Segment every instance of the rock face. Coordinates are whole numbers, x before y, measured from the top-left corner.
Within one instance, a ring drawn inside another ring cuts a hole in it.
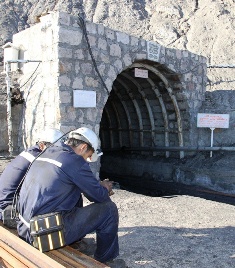
[[[207,57],[209,64],[214,65],[222,64],[224,65],[235,64],[234,54],[235,50],[234,41],[235,18],[234,0],[229,0],[219,1],[211,0],[191,1],[171,0],[147,1],[125,0],[118,2],[109,0],[61,1],[28,1],[23,0],[19,1],[6,0],[1,2],[0,17],[0,44],[2,45],[11,40],[13,34],[38,22],[40,16],[49,12],[59,10],[74,14],[78,11],[82,12],[86,20],[97,23],[100,23],[107,27],[149,40],[154,40],[165,46],[181,49],[186,49],[194,53]],[[216,70],[210,74],[212,83],[211,84],[210,90],[219,89],[232,89],[234,82],[229,81],[234,71],[230,71],[226,70],[227,80],[223,76],[223,70]],[[2,61],[2,51],[0,60]]]
[[[228,113],[235,109],[233,100],[234,96],[231,92],[234,88],[235,84],[234,73],[234,68],[228,68],[235,64],[235,50],[234,41],[235,18],[234,0],[224,0],[219,1],[211,0],[192,1],[174,0],[160,0],[156,1],[128,0],[117,1],[105,0],[90,0],[82,1],[69,0],[47,1],[3,0],[0,4],[0,46],[12,40],[12,35],[37,23],[40,17],[51,11],[62,11],[72,14],[81,13],[87,21],[104,24],[102,25],[137,37],[155,41],[166,47],[189,50],[190,52],[207,57],[208,67],[207,71],[208,83],[205,103],[202,107],[202,112],[212,111],[216,113]],[[2,128],[7,130],[5,105],[6,101],[6,90],[5,86],[4,75],[0,75],[0,102],[1,108],[0,121]],[[0,52],[0,73],[3,69],[3,49]],[[226,137],[226,144],[229,144],[229,137]],[[218,68],[218,65],[223,65],[223,68]],[[235,121],[231,116],[231,122]]]

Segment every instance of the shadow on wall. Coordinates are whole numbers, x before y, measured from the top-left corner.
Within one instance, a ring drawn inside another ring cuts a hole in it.
[[[130,191],[139,193],[150,196],[160,196],[186,194],[194,196],[200,196],[204,194],[211,194],[211,198],[219,198],[219,196],[226,196],[232,200],[228,202],[234,202],[235,196],[235,176],[234,172],[235,152],[228,152],[227,154],[219,152],[215,152],[211,158],[208,156],[208,152],[204,153],[199,153],[195,156],[182,159],[178,159],[154,157],[148,157],[125,154],[109,154],[102,156],[101,161],[100,177],[104,179],[108,177],[114,181],[118,182],[122,188]]]
[[[184,195],[203,198],[204,199],[222,203],[233,205],[235,205],[235,195],[226,194],[222,192],[213,191],[207,188],[193,185],[186,185],[182,183],[172,182],[155,181],[155,182],[147,180],[140,185],[137,181],[139,180],[136,176],[131,178],[138,183],[130,183],[130,180],[123,178],[112,176],[108,176],[104,173],[102,173],[100,178],[104,179],[108,177],[110,180],[114,181],[113,186],[114,189],[121,189],[143,195],[154,197],[160,197],[166,199],[171,199],[176,197],[180,195]]]

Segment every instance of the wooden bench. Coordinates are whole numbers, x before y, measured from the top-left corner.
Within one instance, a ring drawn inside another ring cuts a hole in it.
[[[7,268],[47,268],[109,268],[106,265],[99,262],[88,256],[69,246],[43,253],[38,250],[19,238],[17,234],[16,230],[6,228],[1,221],[0,226],[0,267]]]

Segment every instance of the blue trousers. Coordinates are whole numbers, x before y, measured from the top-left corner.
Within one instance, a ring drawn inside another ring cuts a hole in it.
[[[95,231],[96,233],[97,248],[93,258],[101,262],[105,262],[115,258],[119,255],[118,232],[118,225],[119,219],[116,204],[110,201],[103,203],[94,203],[84,207],[76,207],[71,210],[67,212],[62,212],[64,222],[64,226],[65,240],[67,244],[70,244],[77,241],[86,236],[86,235]]]

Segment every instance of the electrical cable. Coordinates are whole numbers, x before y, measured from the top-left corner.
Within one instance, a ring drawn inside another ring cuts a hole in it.
[[[215,68],[235,68],[235,65],[230,65],[224,66],[216,65],[218,66],[214,65],[213,65],[206,67],[210,69]]]
[[[89,40],[87,33],[86,27],[84,19],[79,15],[81,14],[78,14],[78,18],[79,20],[78,24],[81,28],[85,37],[88,49],[90,55],[95,69],[103,85],[106,90],[108,95],[110,95],[110,93],[101,75],[99,71],[94,57],[92,52]]]
[[[36,72],[38,68],[41,63],[40,61],[38,64],[38,65],[32,74],[25,83],[21,86],[18,88],[20,89],[26,85],[35,73]]]

